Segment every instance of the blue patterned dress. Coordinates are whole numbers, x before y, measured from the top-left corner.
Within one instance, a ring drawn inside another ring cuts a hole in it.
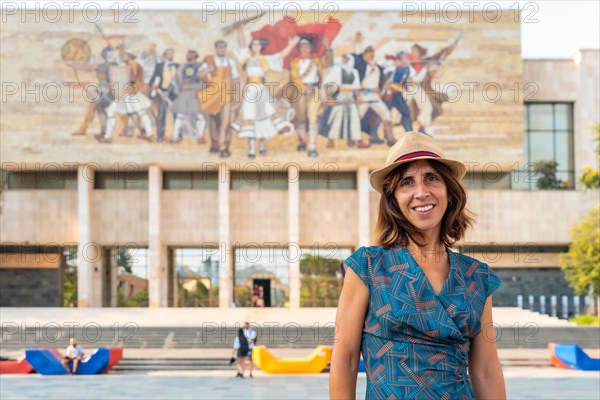
[[[367,373],[366,399],[475,399],[467,373],[467,366],[470,344],[469,339],[477,335],[481,329],[481,318],[486,298],[500,286],[501,281],[487,265],[465,255],[449,251],[450,273],[440,292],[436,295],[425,274],[406,248],[398,247],[387,249],[375,246],[367,247],[363,246],[343,262],[343,267],[352,269],[369,289],[369,302],[364,324],[361,348]]]

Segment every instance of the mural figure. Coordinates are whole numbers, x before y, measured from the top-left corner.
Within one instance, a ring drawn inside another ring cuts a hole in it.
[[[197,92],[205,88],[205,80],[214,68],[205,62],[198,62],[199,55],[197,51],[193,50],[188,50],[186,56],[186,63],[181,66],[176,75],[174,82],[174,94],[177,96],[171,105],[171,110],[175,115],[173,135],[169,142],[174,143],[180,142],[183,129],[185,128],[187,132],[201,144],[206,143],[205,134],[207,123],[207,116],[200,110],[200,105],[197,99]]]
[[[256,139],[258,139],[259,154],[263,155],[267,152],[265,143],[266,139],[274,137],[282,130],[289,127],[289,122],[280,118],[274,121],[272,117],[276,115],[276,110],[270,98],[270,93],[264,84],[266,74],[271,70],[279,72],[283,70],[283,60],[300,40],[297,36],[289,38],[287,46],[281,52],[269,55],[262,54],[268,43],[267,38],[257,39],[252,39],[246,48],[246,41],[243,30],[243,26],[237,26],[239,50],[237,52],[237,57],[247,75],[247,82],[242,92],[243,96],[238,118],[241,122],[236,121],[232,125],[240,138],[248,140],[248,157],[251,159],[255,158],[256,146]]]
[[[360,78],[358,72],[354,67],[354,57],[350,54],[343,54],[340,65],[334,65],[324,79],[323,96],[325,98],[324,105],[324,110],[320,118],[319,132],[324,136],[328,138],[327,148],[334,148],[334,140],[342,139],[347,141],[348,146],[353,147],[357,141],[361,141],[361,128],[359,112],[357,103],[361,100],[361,93]],[[365,148],[369,146],[364,146],[360,148]]]
[[[316,140],[318,133],[318,123],[317,119],[320,106],[319,88],[320,82],[323,72],[323,67],[322,60],[312,54],[313,47],[311,42],[307,39],[302,39],[299,44],[299,56],[293,59],[290,64],[290,78],[293,85],[291,88],[294,95],[294,99],[290,100],[295,112],[296,131],[299,138],[298,151],[306,151],[306,130],[308,125],[309,138],[308,136],[308,157],[317,157],[316,144]]]
[[[388,69],[386,69],[387,74],[387,81],[384,86],[384,90],[383,99],[390,110],[394,108],[401,114],[401,123],[406,133],[412,131],[412,127],[410,111],[407,105],[405,95],[407,91],[407,84],[410,74],[410,67],[407,61],[405,52],[401,51],[395,56],[386,56],[387,59],[392,60],[394,64]]]
[[[416,122],[417,128],[420,132],[425,133],[427,128],[435,118],[442,114],[442,103],[448,100],[447,94],[435,91],[431,83],[434,76],[439,72],[441,67],[445,61],[455,49],[462,39],[462,32],[457,39],[451,44],[443,48],[432,56],[427,56],[428,50],[416,43],[412,45],[410,54],[406,54],[406,59],[411,65],[411,72],[409,81],[414,83],[415,87],[410,92],[407,99],[407,103],[411,112],[412,120]]]
[[[300,25],[285,19],[250,32],[250,43],[246,47],[246,20],[222,28],[224,36],[236,31],[239,48],[234,50],[235,59],[229,56],[227,41],[220,39],[214,43],[215,52],[201,61],[197,50],[188,50],[184,64],[176,64],[174,48],[167,48],[158,58],[156,44],[140,36],[113,48],[109,40],[113,38],[124,39],[124,35],[105,35],[96,23],[96,29],[108,43],[101,52],[101,62],[90,62],[90,47],[85,40],[71,39],[62,46],[61,55],[77,76],[77,71],[94,71],[99,84],[85,86],[87,98],[98,99],[88,105],[84,120],[72,136],[84,136],[97,114],[102,130],[93,137],[101,143],[109,143],[116,128],[122,129],[118,136],[132,137],[136,125],[140,133],[138,138],[151,142],[156,128],[157,142],[180,143],[184,131],[200,144],[207,143],[206,130],[210,138],[209,153],[218,154],[223,158],[229,158],[233,132],[248,143],[248,157],[267,154],[266,141],[281,133],[298,134],[297,152],[307,151],[308,157],[318,157],[317,138],[319,134],[327,138],[326,148],[335,148],[335,140],[345,140],[349,146],[364,149],[376,144],[394,145],[393,123],[402,125],[404,131],[418,130],[423,133],[442,112],[442,105],[447,96],[434,90],[433,80],[461,40],[463,34],[430,57],[427,49],[417,43],[412,44],[409,51],[401,50],[380,60],[375,60],[375,49],[371,46],[364,48],[362,32],[354,34],[354,53],[344,53],[334,67],[332,44],[341,29],[340,21],[330,18],[327,22]],[[139,41],[150,43],[134,55],[128,45]],[[167,140],[166,133],[168,112],[173,112],[173,132]],[[379,124],[383,124],[383,138],[379,137]],[[397,121],[392,110],[396,110],[401,117]],[[246,84],[240,86],[243,74]],[[152,114],[156,117],[154,129]]]
[[[166,48],[163,53],[163,61],[157,64],[150,80],[152,89],[151,96],[158,104],[158,109],[156,121],[157,137],[157,142],[163,142],[165,134],[166,121],[167,113],[171,104],[176,97],[174,90],[174,86],[173,82],[176,75],[179,64],[173,62],[175,53],[173,48]]]
[[[231,126],[230,126],[234,104],[238,102],[239,88],[239,73],[235,61],[230,58],[227,54],[227,42],[223,40],[219,40],[214,43],[215,51],[215,55],[206,57],[205,62],[215,70],[206,81],[206,89],[198,93],[201,110],[210,116],[210,123],[209,128],[211,143],[209,152],[214,153],[220,153],[221,158],[226,158],[230,156],[229,148],[231,143]]]
[[[360,116],[363,118],[369,109],[373,110],[383,121],[385,138],[388,146],[393,146],[395,139],[393,136],[393,127],[389,110],[381,98],[380,93],[382,92],[385,80],[385,75],[382,67],[375,62],[375,50],[372,46],[368,46],[361,54],[362,44],[362,34],[358,31],[355,36],[355,67],[359,74],[361,81],[361,88],[362,102],[358,105]],[[360,140],[357,146],[360,148],[369,147],[370,145]]]
[[[112,136],[117,124],[117,115],[126,116],[130,117],[135,114],[139,120],[140,125],[143,127],[138,138],[151,142],[153,139],[153,129],[149,111],[151,106],[151,102],[140,90],[143,86],[143,70],[140,64],[135,61],[135,55],[122,44],[117,49],[112,51],[108,54],[109,70],[109,75],[111,87],[115,88],[115,95],[114,101],[106,108],[107,118],[106,130],[104,134],[101,133],[94,136],[100,143],[110,143],[112,140]],[[122,135],[130,136],[133,129],[133,122],[131,118],[128,118],[127,129]]]
[[[97,114],[101,127],[100,135],[104,135],[106,128],[107,116],[106,109],[114,100],[110,89],[109,70],[109,65],[107,59],[108,54],[112,51],[112,47],[105,47],[101,52],[101,60],[98,64],[80,63],[74,62],[70,64],[73,68],[85,71],[96,71],[97,85],[86,85],[86,97],[90,100],[96,100],[89,102],[84,120],[78,129],[71,134],[74,136],[81,136],[86,135],[87,130]]]

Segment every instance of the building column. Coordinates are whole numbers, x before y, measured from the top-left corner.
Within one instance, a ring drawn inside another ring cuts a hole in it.
[[[297,166],[290,166],[288,170],[288,206],[289,248],[290,268],[289,291],[290,295],[289,302],[290,308],[300,308],[300,265],[299,210],[299,177],[300,171]]]
[[[230,240],[230,214],[229,210],[230,206],[229,196],[230,186],[230,172],[225,163],[221,163],[219,167],[218,188],[218,219],[219,251],[220,255],[219,260],[219,308],[230,308],[233,301],[233,266],[234,255]]]
[[[370,246],[370,236],[371,232],[370,225],[370,207],[369,200],[370,194],[369,189],[370,185],[369,180],[369,170],[367,166],[360,166],[357,171],[358,206],[358,246]]]
[[[94,185],[94,170],[91,166],[85,165],[78,165],[77,189],[78,203],[78,242],[77,259],[78,279],[77,277],[78,306],[83,308],[90,307],[102,307],[102,275],[101,271],[102,257],[102,249],[98,243],[93,242],[92,227],[92,197]]]
[[[149,279],[148,285],[149,303],[149,307],[168,307],[168,269],[167,250],[162,240],[161,233],[161,203],[162,181],[162,169],[156,165],[150,165],[148,173],[148,224],[149,230],[148,243],[149,253],[148,257]]]

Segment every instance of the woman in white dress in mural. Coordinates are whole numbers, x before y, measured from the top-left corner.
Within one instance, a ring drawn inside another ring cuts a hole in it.
[[[264,83],[268,71],[281,72],[283,69],[283,60],[300,40],[298,36],[289,39],[288,44],[281,52],[266,56],[262,52],[268,43],[265,39],[252,39],[248,48],[241,25],[237,30],[239,48],[236,55],[247,75],[247,81],[242,90],[242,102],[237,121],[232,123],[232,127],[237,131],[239,137],[248,139],[248,155],[252,160],[255,156],[256,140],[258,138],[259,154],[266,154],[266,148],[265,143],[266,139],[272,138],[285,129],[293,129],[288,119],[277,116],[273,98]]]
[[[341,62],[341,65],[334,65],[324,79],[323,96],[326,100],[324,104],[325,108],[320,120],[320,133],[329,139],[327,145],[328,148],[334,148],[334,140],[345,139],[349,146],[354,146],[357,141],[361,140],[361,122],[357,104],[360,100],[360,80],[358,72],[354,67],[354,57],[350,54],[343,54]]]

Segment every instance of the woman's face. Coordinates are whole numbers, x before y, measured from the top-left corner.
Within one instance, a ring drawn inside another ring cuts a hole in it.
[[[429,239],[438,239],[442,219],[448,206],[448,201],[447,188],[442,176],[433,168],[427,160],[419,160],[410,163],[401,178],[395,191],[395,197],[401,212],[408,221],[415,227],[426,235]]]
[[[251,46],[252,52],[256,54],[256,53],[260,53],[261,49],[261,45],[259,40],[253,40]]]

